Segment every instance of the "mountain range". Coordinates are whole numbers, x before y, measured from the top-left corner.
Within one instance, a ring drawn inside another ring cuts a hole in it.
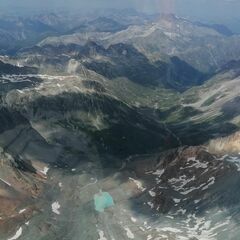
[[[36,16],[30,19],[4,20],[1,24],[0,46],[3,54],[0,58],[0,152],[1,158],[0,181],[0,238],[7,239],[68,240],[83,239],[119,239],[216,240],[237,240],[239,235],[239,185],[240,149],[239,140],[240,117],[239,98],[240,64],[240,36],[233,33],[224,26],[199,23],[172,15],[148,16],[131,12],[117,12],[93,18],[79,17],[75,22],[60,15]],[[115,205],[101,213],[96,212],[93,205],[93,197],[102,191],[110,193]]]

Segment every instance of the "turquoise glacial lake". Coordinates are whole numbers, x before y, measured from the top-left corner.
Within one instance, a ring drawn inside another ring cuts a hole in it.
[[[112,196],[107,192],[101,192],[99,193],[94,195],[94,200],[95,210],[99,212],[104,212],[105,209],[111,207],[115,206],[114,205],[114,202]]]

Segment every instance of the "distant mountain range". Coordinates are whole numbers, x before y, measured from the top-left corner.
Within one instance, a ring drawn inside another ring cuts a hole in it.
[[[4,15],[0,16],[0,54],[6,54],[4,53],[12,54],[21,48],[35,45],[40,41],[49,36],[56,36],[78,32],[93,32],[97,31],[104,32],[114,32],[125,29],[130,24],[140,24],[153,18],[145,14],[139,14],[138,12],[131,10],[126,11],[116,10],[111,11],[101,12],[96,12],[88,15],[84,14],[78,14],[50,13],[21,17]]]

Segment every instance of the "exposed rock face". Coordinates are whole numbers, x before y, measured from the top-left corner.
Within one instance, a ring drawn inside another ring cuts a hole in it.
[[[39,172],[29,163],[21,162],[17,157],[13,157],[2,149],[1,148],[0,159],[1,163],[0,172],[0,199],[1,203],[0,208],[0,225],[1,237],[3,233],[6,234],[12,233],[15,226],[22,225],[29,221],[40,207],[40,203],[39,199],[43,192],[44,187],[45,183],[45,177]]]
[[[226,175],[234,170],[234,167],[231,168],[229,164],[219,161],[212,155],[205,151],[204,148],[198,147],[189,147],[187,148],[182,148],[174,150],[170,150],[169,152],[161,154],[158,159],[157,169],[154,170],[156,185],[152,190],[157,193],[153,203],[155,208],[160,211],[167,212],[171,210],[171,207],[178,206],[190,208],[191,203],[194,210],[194,201],[200,199],[205,202],[204,196],[207,195],[208,188],[216,182],[223,180]],[[171,196],[177,198],[179,202],[175,203]],[[193,209],[187,209],[191,211]]]
[[[56,162],[60,151],[55,148],[46,142],[44,138],[37,133],[32,127],[28,120],[16,111],[1,107],[0,112],[0,119],[1,123],[0,132],[0,196],[1,203],[0,210],[0,237],[11,234],[16,226],[21,226],[28,222],[33,215],[41,209],[41,200],[45,195],[43,190],[46,186],[46,175],[49,168],[49,163]]]
[[[240,157],[236,156],[217,157],[211,154],[203,147],[184,147],[154,155],[138,156],[131,158],[127,164],[125,169],[130,169],[136,172],[136,178],[142,185],[142,190],[133,203],[138,204],[138,211],[145,215],[150,209],[152,213],[160,212],[157,219],[153,225],[149,224],[149,231],[153,236],[158,237],[165,235],[169,239],[223,239],[229,233],[227,226],[231,226],[235,229],[235,219],[232,214],[238,215],[239,201],[238,184],[240,183],[239,168]],[[235,230],[234,233],[229,235],[229,239],[233,239],[237,236]],[[162,227],[156,227],[160,221]],[[204,227],[207,222],[209,226]]]
[[[177,149],[168,151],[155,156],[151,156],[141,157],[141,161],[138,157],[132,158],[127,166],[134,169],[138,177],[145,177],[149,182],[153,181],[152,186],[156,196],[153,204],[156,209],[163,212],[172,210],[170,208],[175,206],[173,199],[169,196],[177,196],[179,203],[184,199],[186,205],[191,204],[196,200],[200,198],[204,201],[204,192],[207,192],[209,187],[216,182],[224,180],[224,177],[232,172],[236,171],[235,167],[228,163],[223,161],[219,161],[215,156],[207,152],[204,147],[183,147]],[[167,202],[167,208],[161,205],[161,201]]]
[[[211,140],[208,146],[208,151],[212,153],[219,154],[236,154],[240,153],[240,132],[236,132],[236,133],[228,137],[226,137],[214,140]]]

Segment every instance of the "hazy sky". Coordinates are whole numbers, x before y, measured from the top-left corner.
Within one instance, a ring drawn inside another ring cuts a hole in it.
[[[24,11],[30,12],[34,10],[35,11],[49,11],[61,9],[71,10],[79,8],[83,9],[90,8],[134,8],[141,11],[157,11],[174,12],[179,15],[188,16],[198,19],[215,20],[223,23],[227,21],[231,22],[239,20],[240,4],[240,0],[0,0],[0,12],[14,11],[20,14]]]
[[[213,14],[224,11],[228,11],[231,10],[235,12],[240,11],[240,0],[0,0],[0,8],[6,10],[16,8],[20,8],[18,7],[29,9],[29,10],[34,9],[34,10],[38,9],[40,10],[58,8],[63,8],[72,9],[77,7],[82,8],[97,8],[101,7],[106,8],[106,7],[111,8],[113,7],[118,8],[122,8],[133,7],[147,11],[152,10],[159,10],[163,8],[168,11],[174,11],[172,10],[181,11],[186,11],[190,10],[195,12],[200,11],[215,11]]]

